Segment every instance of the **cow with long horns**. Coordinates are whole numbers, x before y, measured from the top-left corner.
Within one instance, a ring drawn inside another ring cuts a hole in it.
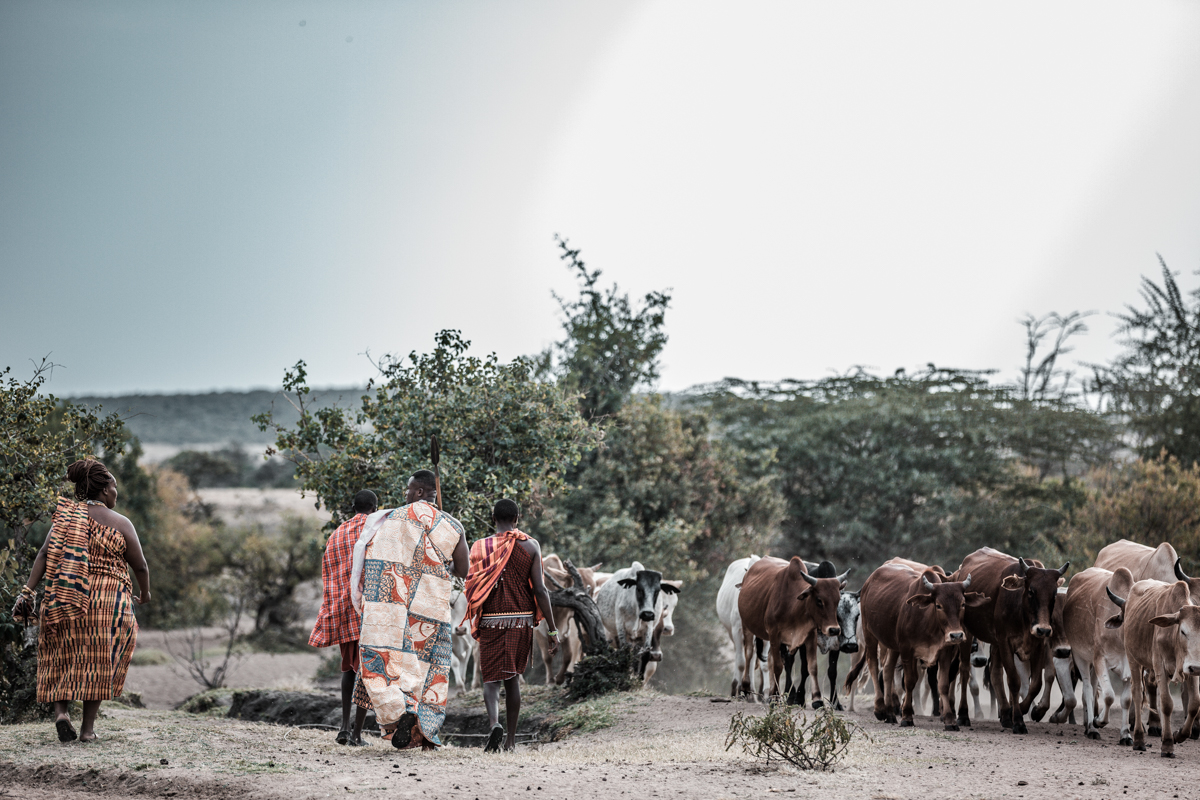
[[[942,720],[946,730],[958,730],[953,703],[950,698],[950,666],[966,636],[962,619],[967,609],[988,604],[990,598],[971,589],[973,578],[968,573],[962,581],[946,581],[943,575],[921,564],[889,563],[878,568],[868,577],[861,590],[860,603],[865,661],[873,676],[882,676],[876,683],[875,714],[878,719],[894,722],[898,699],[894,687],[895,669],[888,667],[898,661],[903,667],[905,695],[900,722],[902,727],[913,725],[915,688],[930,666],[938,665],[938,690]],[[855,681],[864,664],[861,660],[846,678],[848,686]],[[963,708],[966,702],[964,689]]]
[[[992,687],[998,701],[1001,724],[1016,734],[1028,733],[1024,718],[1042,686],[1043,676],[1040,668],[1047,656],[1046,649],[1054,631],[1052,621],[1058,586],[1063,583],[1069,561],[1059,569],[1047,569],[1039,561],[1020,559],[986,547],[967,556],[952,579],[959,580],[969,574],[980,592],[990,599],[988,603],[967,607],[963,623],[971,636],[992,645]],[[1020,698],[1022,679],[1016,663],[1018,659],[1033,667],[1028,692],[1023,702]],[[960,648],[961,665],[966,670],[970,657],[969,642]],[[960,720],[966,710],[960,709]]]

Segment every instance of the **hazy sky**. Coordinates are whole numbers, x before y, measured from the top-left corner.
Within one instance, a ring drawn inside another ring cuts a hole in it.
[[[662,387],[671,390],[732,375],[749,378],[816,377],[859,364],[887,371],[926,363],[1013,371],[1023,355],[1019,316],[1077,309],[1113,311],[1136,299],[1139,274],[1157,275],[1156,251],[1194,288],[1200,248],[1200,3],[1020,3],[386,2],[50,2],[0,3],[0,362],[23,376],[43,354],[62,365],[49,388],[59,394],[276,386],[285,367],[304,357],[315,385],[361,384],[373,371],[364,354],[428,349],[435,330],[452,327],[503,359],[540,350],[560,334],[551,289],[570,294],[574,284],[557,259],[552,235],[567,235],[589,263],[634,293],[672,289]],[[1114,353],[1110,318],[1099,316],[1077,354],[1096,361]]]

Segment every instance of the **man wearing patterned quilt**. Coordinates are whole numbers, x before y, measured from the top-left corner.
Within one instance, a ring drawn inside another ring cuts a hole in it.
[[[378,511],[368,517],[355,547],[350,585],[352,601],[361,614],[359,682],[375,711],[380,727],[392,731],[391,740],[395,748],[421,747],[427,750],[442,744],[438,734],[445,718],[451,651],[451,576],[467,577],[469,554],[464,528],[458,521],[435,506],[435,474],[421,469],[408,480],[405,506]]]
[[[350,723],[350,712],[359,664],[360,616],[351,603],[349,588],[354,548],[369,514],[374,513],[378,505],[377,495],[368,490],[361,490],[355,496],[353,502],[354,515],[335,530],[328,539],[322,561],[322,575],[323,595],[319,613],[308,643],[317,648],[339,646],[341,659],[342,721],[336,740],[338,744],[359,746],[363,744],[361,732],[368,708],[360,704],[357,710],[352,733]]]

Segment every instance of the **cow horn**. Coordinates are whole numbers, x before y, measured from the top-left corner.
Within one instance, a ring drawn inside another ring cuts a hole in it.
[[[962,587],[963,591],[969,588],[972,579],[970,572],[962,583]]]
[[[817,585],[817,579],[812,576],[806,572],[802,572],[801,574],[805,581],[809,583],[810,585],[815,586]]]
[[[1070,563],[1071,562],[1067,561],[1063,565],[1058,571],[1059,576],[1061,577],[1065,575],[1069,567]]]
[[[845,581],[845,580],[852,570],[853,568],[851,567],[841,574],[835,578],[840,582]]]
[[[1021,577],[1025,576],[1028,568],[1028,564],[1026,562],[1023,558],[1018,558],[1019,566],[1019,573],[1018,573]]]
[[[1181,558],[1178,557],[1174,565],[1174,572],[1178,580],[1187,581],[1191,580],[1183,570],[1181,564]]]
[[[1121,598],[1114,594],[1110,588],[1106,587],[1106,591],[1110,600],[1119,607],[1124,608],[1126,604],[1127,600]]]
[[[935,587],[923,574],[922,577],[922,583],[924,587],[928,590],[932,592]]]

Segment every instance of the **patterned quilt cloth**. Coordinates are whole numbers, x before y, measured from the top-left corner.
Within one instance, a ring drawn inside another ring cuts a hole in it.
[[[451,649],[451,577],[447,565],[464,530],[457,520],[423,500],[368,519],[356,551],[352,588],[361,588],[362,625],[360,638],[361,676],[380,724],[392,724],[406,712],[416,713],[424,738],[440,746],[439,731],[445,719]]]

